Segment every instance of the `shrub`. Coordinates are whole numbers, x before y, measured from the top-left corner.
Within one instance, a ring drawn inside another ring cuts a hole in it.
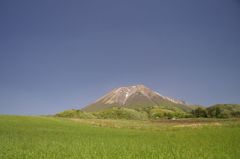
[[[182,118],[186,116],[186,113],[183,112],[175,109],[171,110],[169,109],[165,109],[158,107],[153,107],[149,112],[149,114],[150,118],[154,119],[161,118]]]
[[[148,119],[148,114],[146,112],[142,111],[138,111],[133,109],[123,108],[114,107],[114,108],[99,112],[93,114],[95,115],[99,118],[108,119],[131,119],[140,120],[144,120]]]
[[[194,110],[192,110],[192,115],[195,117],[199,117],[197,118],[202,117],[207,117],[207,113],[208,114],[206,109],[199,107]]]
[[[67,110],[63,112],[56,114],[57,117],[61,117],[72,118],[77,118],[88,119],[92,119],[96,118],[93,114],[79,110],[75,110],[74,109],[70,110]]]

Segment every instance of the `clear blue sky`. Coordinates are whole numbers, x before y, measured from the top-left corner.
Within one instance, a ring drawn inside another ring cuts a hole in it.
[[[11,0],[0,0],[0,114],[50,114],[73,108],[80,108],[92,102],[115,87],[142,83],[164,95],[181,99],[194,104],[211,105],[217,103],[240,103],[240,0],[234,0],[123,0]]]

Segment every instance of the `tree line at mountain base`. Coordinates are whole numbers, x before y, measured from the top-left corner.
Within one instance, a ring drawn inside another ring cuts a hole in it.
[[[157,106],[142,108],[134,109],[122,107],[112,107],[112,108],[96,112],[87,112],[80,110],[73,110],[75,109],[65,111],[57,114],[54,116],[61,117],[73,118],[94,119],[125,119],[138,120],[159,119],[166,118],[164,119],[183,118],[240,118],[240,105],[234,104],[220,104],[209,107],[197,107],[193,109],[189,112],[186,112],[178,108],[174,107],[173,108]]]

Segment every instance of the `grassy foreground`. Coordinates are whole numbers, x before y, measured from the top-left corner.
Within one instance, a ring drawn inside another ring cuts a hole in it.
[[[240,155],[240,120],[227,120],[193,121],[189,120],[183,121],[163,121],[155,122],[147,121],[105,120],[90,119],[86,120],[77,120],[43,117],[0,116],[0,158],[3,159],[77,159],[138,159],[226,159],[237,159]]]

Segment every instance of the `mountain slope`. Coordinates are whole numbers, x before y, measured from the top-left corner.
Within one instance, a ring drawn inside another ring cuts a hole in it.
[[[101,98],[99,99],[95,102],[94,103],[87,106],[82,109],[84,111],[94,112],[104,110],[113,107],[137,108],[142,108],[154,106],[159,106],[165,108],[170,108],[170,109],[174,108],[182,110],[186,112],[188,112],[191,110],[190,106],[185,103],[184,101],[178,100],[164,96],[158,93],[143,85],[134,85],[136,86],[122,87],[118,88],[111,91]]]

